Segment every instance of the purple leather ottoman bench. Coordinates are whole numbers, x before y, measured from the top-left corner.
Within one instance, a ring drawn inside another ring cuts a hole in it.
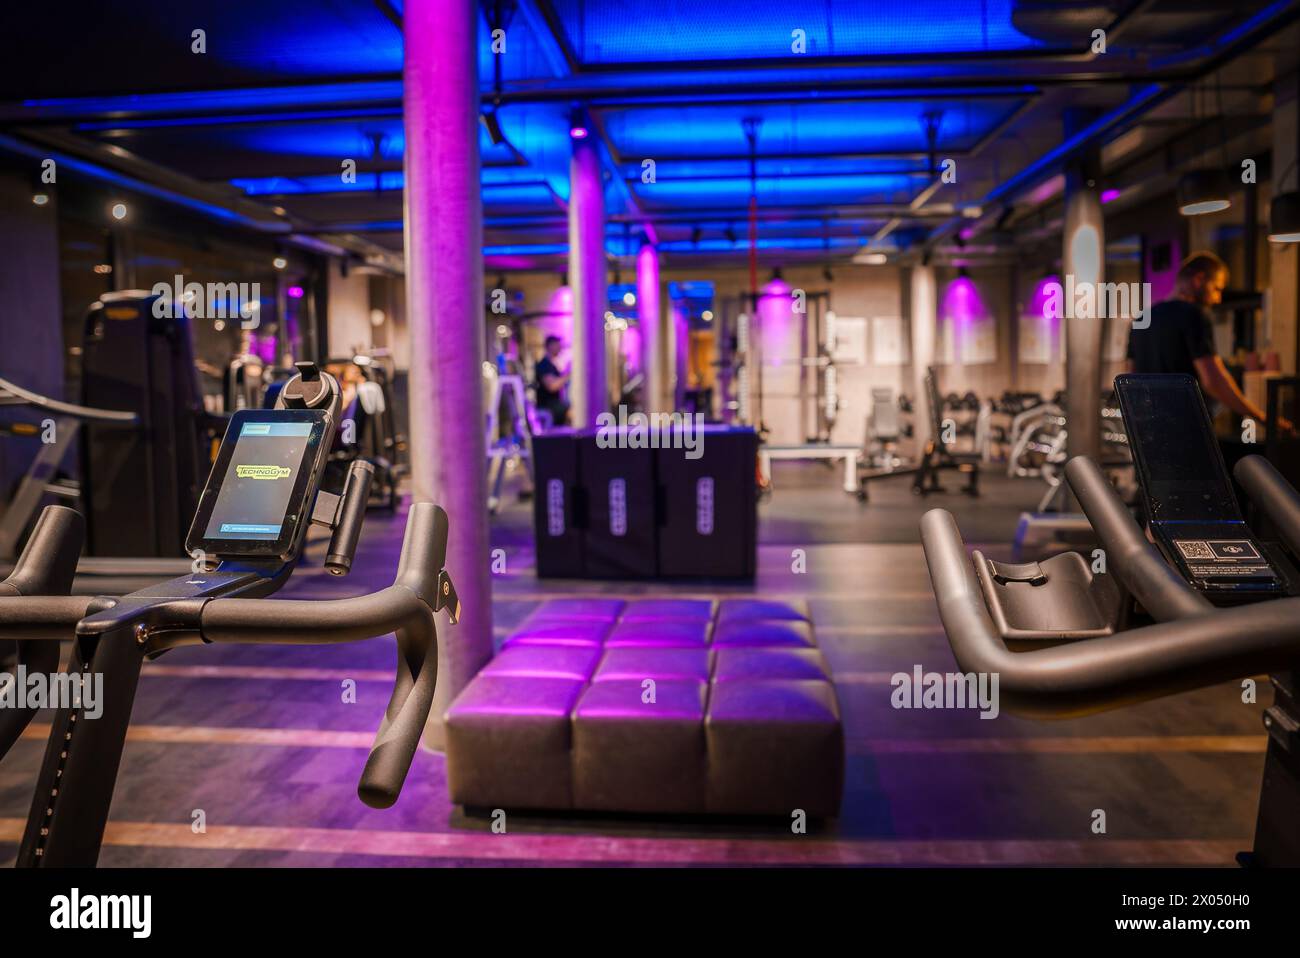
[[[751,599],[704,600],[591,598],[546,601],[504,644],[502,650],[452,702],[446,717],[448,783],[453,802],[476,808],[790,816],[797,808],[814,818],[835,817],[840,807],[844,770],[843,732],[835,690],[806,611],[802,605]]]

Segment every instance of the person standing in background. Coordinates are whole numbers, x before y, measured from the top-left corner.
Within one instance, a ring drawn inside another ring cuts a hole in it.
[[[1196,378],[1206,397],[1241,415],[1264,425],[1266,414],[1245,396],[1215,349],[1210,309],[1220,304],[1229,279],[1229,272],[1225,262],[1211,251],[1199,251],[1188,256],[1179,268],[1173,297],[1150,308],[1149,325],[1131,329],[1127,355],[1129,372],[1146,373],[1185,374]],[[1288,432],[1294,427],[1283,419],[1278,425]]]
[[[564,398],[563,394],[571,374],[562,374],[556,362],[562,349],[562,341],[558,336],[548,335],[544,344],[544,354],[535,366],[537,409],[549,411],[554,425],[559,426],[568,424],[569,404]]]

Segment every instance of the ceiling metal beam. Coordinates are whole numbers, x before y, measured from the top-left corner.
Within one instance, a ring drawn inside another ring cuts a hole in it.
[[[988,216],[992,208],[1005,205],[1060,171],[1083,151],[1105,144],[1137,123],[1151,110],[1182,92],[1186,83],[1155,82],[1144,87],[1118,107],[1108,112],[989,191],[979,203]],[[1196,70],[1188,76],[1186,84],[1200,79],[1234,58],[1242,55],[1283,27],[1300,18],[1300,5],[1291,0],[1276,1],[1192,51],[1165,61]],[[925,240],[929,249],[963,224],[961,218],[953,218],[936,228]]]
[[[403,22],[402,17],[389,0],[374,0],[375,5],[385,18],[397,28],[400,33],[403,29]]]

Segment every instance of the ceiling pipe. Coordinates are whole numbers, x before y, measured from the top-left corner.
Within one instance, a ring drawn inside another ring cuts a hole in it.
[[[1151,83],[1118,107],[1110,111],[990,191],[980,204],[985,210],[1011,202],[1019,195],[1062,169],[1083,152],[1124,131],[1150,110],[1183,90],[1184,84]],[[1199,79],[1231,57],[1241,54],[1268,37],[1268,33],[1295,20],[1300,13],[1300,6],[1292,0],[1277,0],[1261,11],[1188,54],[1177,56],[1178,63],[1196,63],[1200,72],[1187,80]],[[960,217],[953,217],[932,231],[924,243],[928,250],[956,229],[971,222]]]
[[[963,96],[996,95],[1033,95],[1032,87],[1132,82],[1136,75],[1153,82],[1185,83],[1196,70],[1204,71],[1204,58],[1231,55],[1233,43],[1250,41],[1260,22],[1279,26],[1298,15],[1292,0],[1278,0],[1246,21],[1199,48],[1155,59],[1102,58],[1090,53],[1053,50],[936,55],[896,59],[818,58],[813,64],[772,61],[681,63],[665,65],[668,69],[692,72],[674,85],[674,77],[659,70],[603,71],[621,87],[591,82],[588,77],[575,77],[569,54],[554,38],[554,25],[533,0],[520,0],[517,8],[537,40],[556,77],[505,84],[500,102],[580,102],[591,105],[624,105],[697,99],[702,103],[729,93],[751,102],[760,97],[862,97],[912,86],[909,96],[944,95],[961,88]],[[300,108],[312,97],[331,108],[401,106],[401,74],[388,74],[356,81],[257,88],[235,91],[201,91],[109,97],[56,98],[0,102],[0,121],[15,123],[88,122],[144,116],[238,115],[277,108]],[[1142,2],[1136,10],[1119,16],[1108,29],[1108,38],[1132,25],[1149,4]],[[949,76],[934,77],[935,67],[965,67]],[[1006,92],[1009,82],[1027,87],[1017,92]],[[231,106],[230,96],[242,97],[243,104]],[[494,91],[484,91],[484,101],[492,102]],[[184,111],[178,108],[177,100],[186,100]]]
[[[281,242],[310,251],[337,255],[388,256],[389,252],[365,240],[343,236],[330,243],[305,235],[300,224],[287,217],[276,217],[271,211],[257,203],[209,189],[188,190],[153,184],[135,175],[112,168],[91,159],[37,145],[0,133],[0,149],[39,159],[52,158],[60,165],[94,179],[195,212],[208,218],[279,238]],[[176,175],[173,180],[184,179]]]

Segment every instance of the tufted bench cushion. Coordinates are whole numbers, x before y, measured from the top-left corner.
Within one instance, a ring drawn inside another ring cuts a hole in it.
[[[662,619],[654,620],[624,621],[617,624],[607,636],[605,643],[607,649],[626,647],[665,648],[708,648],[713,623],[707,620]]]
[[[820,680],[771,679],[758,681],[715,682],[706,724],[706,740],[710,766],[706,802],[707,810],[757,814],[801,808],[811,817],[829,817],[837,813],[842,789],[843,737],[838,705],[831,683]]]
[[[816,818],[838,814],[844,774],[843,735],[837,697],[804,604],[769,600],[623,599],[554,599],[541,605],[505,643],[502,650],[457,697],[446,714],[448,782],[452,800],[468,806],[513,809],[560,809],[649,813],[789,815],[797,808]]]
[[[457,800],[468,805],[557,809],[572,808],[571,735],[571,713],[585,687],[583,680],[479,674],[462,692],[452,706],[456,721],[447,727],[448,787]]]
[[[648,690],[643,679],[622,679],[597,682],[587,687],[573,712],[573,754],[574,808],[642,812],[694,812],[702,808],[706,789],[704,718],[708,684],[698,679],[658,678]]]

